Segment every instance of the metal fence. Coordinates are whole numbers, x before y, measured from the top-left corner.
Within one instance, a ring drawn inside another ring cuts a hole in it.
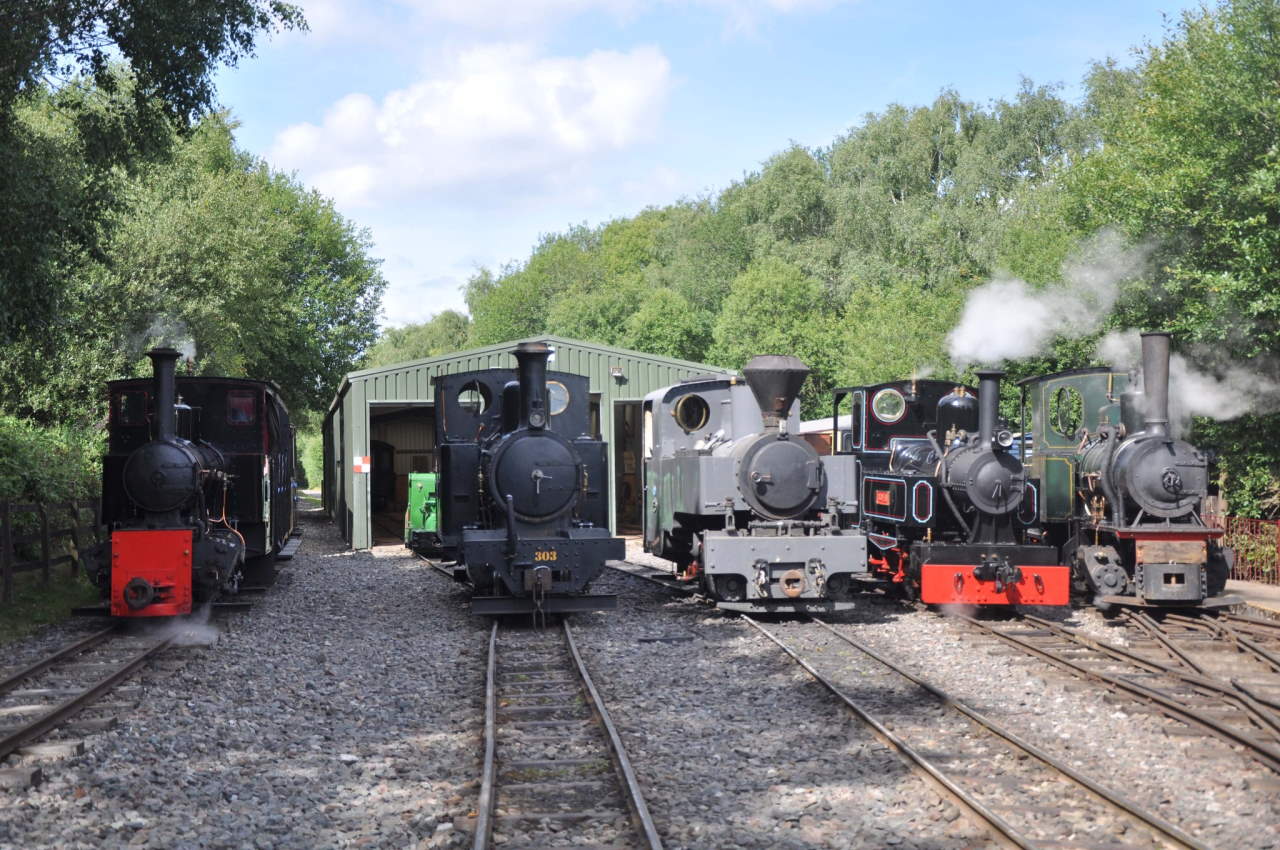
[[[1237,557],[1231,577],[1235,579],[1251,581],[1280,586],[1280,520],[1266,520],[1236,517],[1207,515],[1205,519],[1209,524],[1225,529],[1223,544],[1235,550]]]
[[[12,604],[14,596],[14,575],[40,570],[43,584],[48,585],[54,567],[70,564],[69,576],[74,576],[78,568],[78,554],[82,546],[102,540],[99,500],[81,500],[54,504],[16,504],[0,500],[0,604]]]

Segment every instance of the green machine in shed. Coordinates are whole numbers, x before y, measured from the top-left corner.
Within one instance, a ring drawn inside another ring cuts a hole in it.
[[[421,554],[431,554],[439,551],[440,543],[438,528],[437,473],[410,473],[408,477],[408,503],[406,511],[404,538],[406,546]]]

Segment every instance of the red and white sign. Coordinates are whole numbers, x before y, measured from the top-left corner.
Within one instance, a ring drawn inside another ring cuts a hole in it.
[[[370,456],[354,456],[352,469],[354,473],[359,473],[368,474],[371,470],[371,460]]]

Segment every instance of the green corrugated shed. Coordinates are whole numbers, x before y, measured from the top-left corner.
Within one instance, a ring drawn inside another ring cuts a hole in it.
[[[627,458],[622,445],[615,445],[615,404],[621,421],[633,426],[625,436],[639,445],[638,426],[639,404],[647,393],[694,375],[728,373],[722,368],[553,336],[540,336],[379,368],[348,373],[331,404],[324,423],[324,505],[354,549],[368,548],[376,537],[389,538],[391,530],[381,527],[375,532],[370,479],[375,476],[356,467],[356,461],[391,449],[393,464],[399,464],[407,457],[432,458],[434,448],[396,448],[419,438],[409,430],[420,426],[401,425],[397,431],[379,411],[433,410],[433,378],[438,375],[492,368],[516,368],[512,352],[519,342],[545,342],[555,349],[548,369],[588,376],[593,397],[599,396],[600,433],[610,445],[610,520],[617,531],[618,482],[634,493],[638,507],[639,492],[633,483],[639,479],[641,461],[637,451]],[[373,431],[381,429],[401,442],[392,444],[374,438]]]

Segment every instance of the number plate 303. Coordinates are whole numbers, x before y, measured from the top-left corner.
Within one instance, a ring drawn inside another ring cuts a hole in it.
[[[534,562],[553,562],[557,560],[557,550],[551,550],[549,551],[534,551]]]

